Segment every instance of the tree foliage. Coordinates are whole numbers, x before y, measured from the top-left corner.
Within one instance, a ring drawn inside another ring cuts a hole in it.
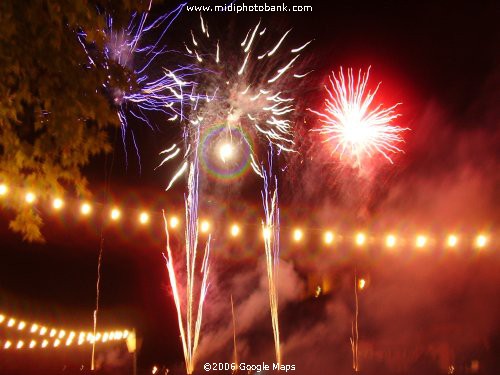
[[[0,181],[22,190],[32,189],[42,198],[63,194],[68,191],[81,197],[88,194],[87,182],[82,173],[82,168],[93,156],[110,150],[107,133],[110,126],[118,126],[116,111],[101,90],[107,72],[101,67],[88,68],[86,55],[76,36],[77,30],[85,30],[96,51],[102,50],[106,39],[103,30],[105,25],[104,10],[113,9],[114,13],[129,14],[130,9],[146,5],[132,1],[112,1],[96,2],[81,0],[30,0],[26,1],[2,0],[0,4]],[[41,230],[42,220],[35,207],[23,204],[23,194],[11,194],[1,199],[1,204],[15,213],[9,227],[20,234],[28,241],[43,241]],[[119,77],[130,73],[118,66],[113,71]]]

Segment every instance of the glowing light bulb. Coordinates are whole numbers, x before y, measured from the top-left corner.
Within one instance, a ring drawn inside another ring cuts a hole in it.
[[[200,229],[202,233],[207,233],[209,230],[210,229],[210,225],[208,221],[205,220],[201,222],[201,226],[200,228],[202,229]]]
[[[45,340],[45,338],[42,342],[41,346],[42,348],[46,348],[48,345],[48,340]]]
[[[387,235],[386,238],[385,243],[387,247],[392,248],[396,245],[396,236],[395,236],[391,234],[389,235]]]
[[[39,334],[43,336],[44,335],[47,333],[47,328],[45,327],[41,327],[39,333]]]
[[[5,318],[5,316],[4,315],[0,314],[0,324],[4,322]]]
[[[124,330],[123,333],[123,338],[125,339],[129,336],[129,332],[128,330]]]
[[[35,202],[36,198],[35,194],[31,192],[27,192],[25,196],[25,202],[29,204],[31,204]]]
[[[458,243],[458,237],[456,235],[452,234],[447,237],[447,246],[450,247],[456,247],[456,246]]]
[[[333,232],[329,231],[328,231],[324,233],[324,243],[328,245],[332,244],[334,240],[334,236]]]
[[[61,339],[65,336],[66,332],[63,330],[62,329],[59,333],[58,338]]]
[[[8,192],[8,188],[6,184],[0,184],[0,196],[5,196]]]
[[[19,322],[18,326],[18,330],[22,330],[26,327],[26,323],[24,321],[20,321],[22,322]]]
[[[120,218],[121,214],[120,210],[117,208],[113,208],[111,211],[110,216],[112,220],[116,221]]]
[[[231,227],[231,235],[232,237],[236,237],[238,236],[240,232],[240,228],[237,224],[233,224]]]
[[[16,346],[17,349],[19,349],[23,348],[24,344],[25,343],[21,340],[19,340]]]
[[[416,238],[416,243],[415,243],[417,248],[423,248],[427,243],[427,237],[424,235],[418,235]]]
[[[179,223],[179,219],[175,216],[174,216],[170,218],[170,227],[173,228],[174,228],[178,227]]]
[[[296,242],[300,242],[303,238],[303,231],[300,229],[295,229],[293,233],[293,240]]]
[[[38,325],[35,323],[33,324],[32,325],[30,331],[31,333],[35,333],[38,329]]]
[[[90,204],[88,203],[83,203],[81,206],[80,210],[83,215],[89,215],[91,212],[92,208]]]
[[[363,233],[361,232],[356,234],[355,241],[356,245],[361,246],[365,244],[366,240],[366,235]]]
[[[58,347],[60,344],[60,340],[58,339],[57,338],[54,342],[53,346],[56,347]]]
[[[149,221],[149,214],[146,212],[142,212],[139,216],[139,222],[142,224],[147,224]]]
[[[52,205],[55,210],[60,210],[64,206],[64,202],[63,200],[59,198],[55,198],[53,201]]]
[[[484,248],[486,245],[488,241],[487,235],[481,234],[476,237],[475,244],[477,248]]]
[[[360,278],[359,280],[358,278],[358,288],[359,290],[363,290],[366,286],[366,280],[364,278]]]
[[[56,329],[51,329],[49,336],[52,337],[54,337],[57,333]]]
[[[36,346],[36,342],[35,340],[31,340],[29,346],[30,349],[34,348]]]
[[[10,318],[8,321],[7,326],[9,327],[13,327],[15,324],[16,320],[14,318]]]
[[[11,341],[7,340],[4,344],[4,349],[9,349],[12,345]]]

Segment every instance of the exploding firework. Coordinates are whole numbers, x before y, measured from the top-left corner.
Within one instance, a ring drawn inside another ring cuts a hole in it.
[[[293,150],[294,142],[292,128],[293,113],[295,109],[295,99],[292,92],[297,90],[301,79],[311,72],[297,72],[301,54],[310,42],[297,47],[287,45],[287,38],[292,30],[287,31],[274,43],[266,45],[264,38],[267,29],[261,26],[260,22],[248,31],[243,41],[235,46],[225,44],[210,35],[208,25],[200,14],[201,34],[191,31],[189,39],[185,43],[185,48],[188,55],[203,73],[196,76],[196,87],[191,98],[193,116],[203,124],[202,136],[214,126],[223,124],[224,130],[218,134],[218,141],[235,150],[249,148],[250,165],[257,174],[262,176],[259,160],[252,142],[253,137],[266,139],[266,143],[272,143],[278,150],[289,152]],[[178,145],[166,153],[164,161],[172,159],[180,153]],[[186,171],[185,162],[174,177],[173,181]],[[245,137],[233,137],[235,132]],[[186,158],[190,151],[184,153]],[[245,151],[240,155],[248,155]]]
[[[265,251],[268,282],[270,307],[275,347],[275,354],[277,363],[281,364],[280,334],[279,330],[278,307],[278,288],[277,284],[278,280],[279,256],[279,235],[280,231],[279,216],[278,193],[278,182],[277,177],[272,174],[272,152],[270,152],[269,159],[269,170],[262,169],[262,174],[264,178],[264,187],[261,193],[265,216],[265,220],[262,223]]]
[[[324,112],[310,110],[319,116],[322,124],[319,128],[314,130],[326,136],[324,142],[333,144],[333,153],[340,152],[340,158],[347,156],[348,160],[356,167],[361,167],[363,160],[370,158],[377,154],[381,155],[391,163],[393,162],[390,156],[403,151],[397,145],[404,142],[401,134],[408,129],[393,125],[393,121],[400,116],[396,110],[400,103],[387,108],[373,103],[376,94],[380,85],[380,82],[373,92],[367,90],[370,68],[364,73],[360,70],[356,79],[352,69],[348,69],[346,78],[341,67],[338,77],[334,72],[329,79],[330,86],[324,86],[327,93]]]
[[[201,328],[203,308],[208,289],[209,262],[210,248],[210,235],[207,241],[203,258],[201,265],[201,281],[196,276],[196,262],[197,258],[199,225],[198,218],[198,163],[197,152],[195,152],[193,161],[189,164],[188,194],[185,205],[186,213],[185,248],[186,262],[186,299],[184,303],[185,309],[185,316],[183,317],[182,303],[179,291],[179,286],[174,266],[173,258],[169,240],[168,223],[164,213],[164,218],[165,228],[167,239],[167,255],[164,254],[169,275],[169,279],[176,308],[187,374],[192,374],[195,368],[196,354],[198,346]],[[195,290],[197,282],[202,281],[198,291]]]
[[[160,42],[170,26],[183,9],[184,4],[180,5],[172,11],[148,22],[152,0],[144,13],[133,13],[127,27],[115,29],[114,21],[111,15],[106,15],[106,26],[100,33],[103,45],[100,49],[97,42],[87,40],[88,36],[85,30],[78,30],[77,36],[88,57],[89,68],[97,67],[104,68],[107,73],[105,80],[102,84],[105,94],[109,96],[116,109],[121,126],[122,138],[126,152],[128,121],[129,116],[138,120],[154,130],[156,126],[149,120],[149,113],[155,112],[167,115],[169,120],[173,121],[183,117],[183,108],[185,100],[190,96],[184,93],[191,85],[186,79],[194,72],[183,66],[172,69],[158,69],[160,74],[153,73],[151,69],[158,57],[167,52],[165,44]],[[132,143],[140,162],[140,157],[134,133],[130,131]],[[144,42],[146,33],[152,35],[153,42]],[[118,79],[123,76],[114,74],[118,71],[125,72],[125,81]]]

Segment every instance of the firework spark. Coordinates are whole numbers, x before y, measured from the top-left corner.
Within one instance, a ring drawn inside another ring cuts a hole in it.
[[[399,103],[385,109],[382,104],[374,105],[373,101],[380,85],[380,82],[373,92],[367,90],[370,69],[363,73],[359,71],[356,79],[352,69],[348,69],[346,78],[341,67],[338,77],[334,72],[329,79],[330,87],[325,85],[325,89],[328,95],[325,101],[325,108],[324,112],[309,110],[319,116],[323,126],[313,130],[327,137],[324,142],[333,143],[334,147],[332,154],[339,151],[341,159],[345,154],[355,167],[361,167],[363,160],[370,158],[377,154],[381,155],[392,164],[391,154],[403,152],[397,145],[404,142],[401,134],[408,129],[392,124],[394,120],[400,116],[396,111]]]
[[[126,152],[128,122],[129,116],[143,122],[153,130],[157,127],[149,120],[149,113],[156,112],[166,115],[172,122],[183,117],[184,101],[188,101],[191,83],[187,79],[194,72],[190,68],[181,66],[174,69],[162,69],[160,74],[151,74],[150,69],[156,59],[167,52],[165,44],[160,42],[171,25],[180,13],[185,4],[181,4],[173,10],[149,22],[148,18],[151,8],[152,0],[144,13],[133,13],[127,27],[115,29],[114,22],[111,15],[106,16],[106,27],[101,32],[103,47],[98,49],[98,42],[87,40],[88,36],[85,30],[79,30],[76,35],[88,58],[88,68],[98,67],[103,68],[107,71],[106,79],[102,84],[104,92],[110,97],[116,109],[121,126],[122,138]],[[120,82],[114,73],[118,68],[125,71],[126,75],[125,82]],[[133,146],[140,162],[140,157],[134,133],[130,132]],[[152,34],[154,40],[150,43],[142,43],[146,34]]]
[[[272,174],[272,152],[270,152],[269,159],[269,170],[267,171],[262,166],[262,174],[264,178],[264,187],[261,193],[265,216],[265,220],[262,223],[266,260],[269,293],[269,297],[275,348],[276,362],[281,365],[280,333],[279,331],[278,308],[278,289],[277,285],[278,279],[279,257],[279,235],[280,231],[278,197],[278,182],[277,177]]]
[[[232,139],[231,133],[234,129],[262,138],[274,145],[281,151],[289,152],[293,151],[294,143],[292,128],[292,117],[295,110],[295,99],[291,93],[297,89],[302,78],[311,72],[297,72],[301,54],[310,42],[297,46],[287,46],[287,38],[291,30],[286,31],[276,43],[267,46],[262,38],[267,31],[260,22],[248,31],[244,40],[235,47],[221,42],[210,35],[208,25],[200,14],[201,33],[190,32],[189,39],[185,43],[186,54],[193,59],[193,63],[204,73],[197,76],[196,91],[201,94],[191,96],[192,106],[197,116],[204,119],[203,123],[208,127],[218,124],[225,124],[227,128],[225,136],[229,145]],[[247,145],[251,148],[250,160],[253,170],[262,177],[259,160],[253,147],[247,139]],[[236,149],[238,145],[230,144]]]
[[[189,166],[188,195],[185,203],[186,215],[185,247],[186,259],[186,288],[185,317],[183,317],[183,310],[181,304],[181,298],[179,292],[179,286],[175,272],[173,258],[169,241],[168,222],[164,212],[164,218],[165,230],[167,238],[167,255],[164,255],[168,272],[176,309],[187,373],[192,374],[195,368],[196,356],[201,329],[203,308],[208,289],[209,264],[210,246],[210,236],[208,237],[201,266],[201,284],[199,288],[199,292],[195,290],[198,278],[196,276],[196,264],[198,244],[198,232],[199,228],[198,211],[198,157],[196,151],[193,160]],[[199,132],[196,138],[199,139]]]

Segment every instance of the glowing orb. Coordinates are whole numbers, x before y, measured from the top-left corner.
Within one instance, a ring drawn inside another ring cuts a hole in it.
[[[296,242],[300,242],[303,238],[303,231],[300,229],[295,229],[293,233],[293,240]]]
[[[121,215],[121,213],[119,209],[117,208],[113,208],[111,211],[110,215],[111,219],[115,221],[119,219]]]
[[[53,201],[52,205],[55,210],[59,210],[64,206],[64,202],[63,200],[59,198],[55,198]]]
[[[209,231],[210,227],[210,223],[207,221],[205,220],[201,222],[201,224],[200,229],[202,233],[207,233]]]
[[[330,231],[326,231],[324,235],[324,243],[328,245],[332,244],[334,240],[334,234]]]
[[[29,204],[34,203],[34,202],[36,199],[36,197],[34,193],[30,192],[28,192],[25,196],[25,202]]]
[[[240,232],[240,228],[237,224],[233,224],[231,227],[231,236],[234,237],[238,236]]]
[[[176,216],[172,216],[170,219],[170,227],[175,229],[179,224],[179,220]]]
[[[365,234],[360,232],[356,234],[355,241],[356,245],[361,246],[363,246],[366,242],[366,236]]]
[[[92,209],[90,204],[88,203],[83,203],[81,206],[80,210],[83,215],[89,215]]]
[[[7,185],[3,184],[0,184],[0,196],[3,196],[7,194],[8,190],[8,189]]]
[[[456,235],[452,234],[450,235],[449,235],[446,242],[448,247],[455,247],[458,243],[458,237]]]
[[[139,222],[142,224],[147,224],[149,221],[149,214],[146,212],[142,212],[139,216]]]
[[[415,244],[417,248],[423,248],[427,244],[428,240],[426,236],[424,235],[419,235],[416,237],[416,241]]]
[[[475,244],[477,248],[484,248],[486,245],[488,241],[487,235],[481,234],[476,237]]]
[[[396,244],[396,237],[393,235],[387,235],[385,242],[386,246],[390,248],[393,248]]]
[[[366,286],[366,280],[363,278],[362,278],[358,280],[358,288],[359,290],[363,290]]]

